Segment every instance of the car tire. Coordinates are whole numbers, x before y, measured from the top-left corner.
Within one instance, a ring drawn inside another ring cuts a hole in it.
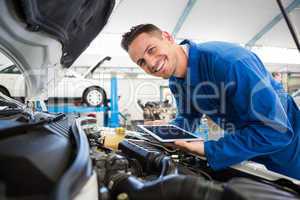
[[[83,95],[83,102],[87,104],[89,106],[100,106],[104,104],[107,100],[107,98],[106,93],[104,89],[100,87],[91,87],[86,89]]]

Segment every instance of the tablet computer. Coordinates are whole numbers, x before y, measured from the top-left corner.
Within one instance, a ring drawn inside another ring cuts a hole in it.
[[[189,141],[200,140],[204,140],[200,137],[197,137],[197,136],[177,126],[173,125],[169,124],[171,125],[138,125],[139,128],[145,132],[149,134],[161,142],[173,142],[177,140]]]

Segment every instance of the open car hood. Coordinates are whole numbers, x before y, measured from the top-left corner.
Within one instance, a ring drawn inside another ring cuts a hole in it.
[[[64,68],[69,68],[79,55],[85,50],[106,24],[115,4],[115,0],[57,0],[47,1],[25,0],[0,0],[0,50],[14,62],[19,66],[24,74],[27,86],[27,97],[32,99],[33,97],[42,98],[41,94],[45,92],[50,83],[54,83],[62,77]]]

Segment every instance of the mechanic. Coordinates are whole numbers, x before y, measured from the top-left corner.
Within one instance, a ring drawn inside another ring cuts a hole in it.
[[[280,83],[282,83],[282,76],[280,72],[272,72],[272,75],[274,79]]]
[[[281,87],[284,92],[284,87],[282,83],[282,74],[279,72],[272,72],[272,76],[275,81],[277,82],[278,86],[276,87]]]
[[[177,108],[177,116],[171,123],[179,126],[190,131],[194,131],[203,113],[229,132],[217,141],[210,140],[206,141],[188,142],[176,141],[176,145],[183,149],[206,157],[211,168],[215,170],[222,169],[245,160],[251,160],[263,164],[270,170],[295,178],[300,179],[300,111],[292,99],[285,93],[279,92],[281,89],[258,57],[253,52],[234,44],[223,42],[209,42],[197,44],[189,40],[185,40],[178,45],[171,35],[152,24],[141,24],[131,28],[131,30],[123,35],[121,45],[128,53],[133,62],[140,66],[146,73],[169,80],[169,86],[176,100]],[[227,130],[227,124],[234,124],[234,129]]]

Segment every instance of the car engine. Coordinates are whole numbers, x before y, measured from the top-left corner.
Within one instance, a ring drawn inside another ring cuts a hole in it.
[[[179,150],[171,144],[161,144],[143,132],[126,131],[125,139],[118,143],[118,149],[112,149],[105,145],[105,129],[98,127],[96,119],[89,117],[79,118],[75,116],[67,116],[63,114],[54,114],[36,111],[30,113],[14,103],[1,98],[0,103],[0,199],[57,199],[61,200],[70,199],[92,199],[109,200],[116,199],[120,200],[131,199],[212,199],[300,199],[300,185],[284,179],[269,180],[256,175],[232,168],[214,172],[208,165],[204,158]]]
[[[168,121],[175,118],[176,114],[176,108],[170,104],[168,100],[162,101],[164,102],[156,101],[149,101],[144,104],[140,101],[142,100],[138,100],[137,103],[139,106],[143,111],[143,115],[144,121],[164,120]]]
[[[116,151],[103,146],[105,137],[101,136],[101,131],[96,131],[91,128],[85,129],[91,148],[91,158],[98,176],[99,190],[99,199],[203,199],[275,199],[280,196],[285,199],[299,199],[299,185],[295,185],[290,182],[282,180],[272,181],[265,180],[253,175],[233,169],[228,169],[216,172],[209,168],[205,159],[198,156],[187,153],[177,149],[172,144],[166,145],[162,145],[146,134],[136,133],[127,135],[126,139],[120,142]]]

